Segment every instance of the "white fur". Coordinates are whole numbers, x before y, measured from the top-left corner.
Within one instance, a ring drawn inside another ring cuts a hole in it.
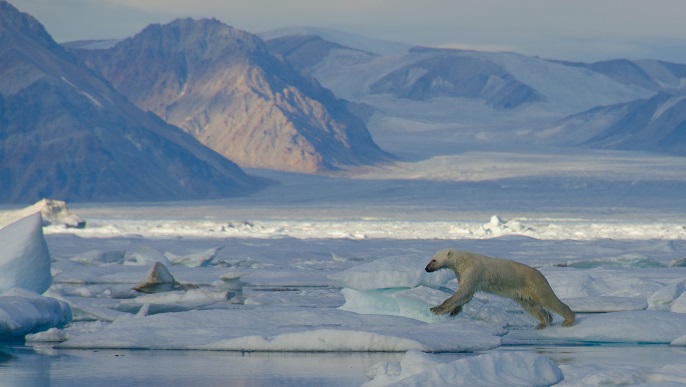
[[[482,291],[514,299],[529,313],[539,321],[538,329],[546,327],[552,324],[552,316],[548,309],[564,317],[563,326],[572,326],[576,317],[569,307],[560,301],[553,291],[545,277],[537,270],[524,264],[508,260],[488,257],[474,253],[452,249],[446,249],[437,252],[432,258],[425,270],[429,272],[444,268],[448,268],[454,271],[459,282],[459,286],[455,294],[447,299],[440,305],[431,309],[432,313],[439,315],[446,314],[457,315],[461,310],[463,305],[469,302],[476,291]]]

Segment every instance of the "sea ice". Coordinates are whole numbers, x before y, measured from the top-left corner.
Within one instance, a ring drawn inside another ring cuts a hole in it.
[[[686,333],[686,314],[663,311],[647,310],[643,311],[632,311],[592,314],[577,316],[577,323],[571,327],[562,327],[556,326],[539,330],[511,330],[506,337],[507,342],[532,343],[547,341],[577,343],[581,342],[616,343],[669,344]]]
[[[505,332],[500,325],[466,320],[459,323],[429,324],[406,318],[391,316],[363,315],[329,308],[263,307],[253,308],[235,307],[231,309],[204,310],[125,317],[119,318],[99,332],[86,333],[60,344],[63,348],[181,349],[251,351],[358,351],[367,352],[386,351],[399,352],[413,349],[432,352],[459,352],[491,349],[499,346]]]
[[[37,212],[8,225],[0,229],[0,279],[0,293],[16,287],[39,293],[45,292],[50,286],[52,282],[51,265],[51,259],[47,244],[43,235],[41,214]]]
[[[226,301],[232,297],[234,293],[227,291],[214,291],[202,289],[191,289],[186,291],[172,291],[160,293],[142,295],[133,299],[122,300],[114,309],[121,311],[135,314],[140,312],[141,308],[146,307],[146,314],[165,313],[201,309]]]
[[[18,288],[15,288],[0,294],[0,339],[11,337],[20,337],[30,333],[34,333],[42,331],[55,327],[61,327],[70,322],[72,317],[69,305],[65,302],[49,297],[45,297],[30,291]]]

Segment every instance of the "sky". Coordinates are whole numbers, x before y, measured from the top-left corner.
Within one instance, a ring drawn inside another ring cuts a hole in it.
[[[151,23],[166,23],[181,17],[214,17],[227,24],[254,33],[289,27],[323,27],[376,38],[418,45],[437,46],[517,52],[546,58],[589,62],[616,58],[639,59],[658,59],[686,64],[686,29],[684,22],[686,1],[681,0],[362,0],[64,0],[9,0],[14,6],[38,19],[57,42],[105,38],[124,38],[134,35]]]

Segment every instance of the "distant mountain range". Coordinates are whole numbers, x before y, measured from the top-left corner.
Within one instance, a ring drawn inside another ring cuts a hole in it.
[[[250,193],[261,184],[247,175],[235,164],[207,148],[179,129],[164,122],[155,115],[141,111],[54,41],[38,21],[4,1],[0,1],[0,188],[0,203],[31,203],[45,197],[71,201],[172,200],[222,197]]]
[[[613,149],[641,150],[686,155],[686,111],[682,102],[686,94],[686,65],[652,60],[629,60],[621,59],[592,63],[561,62],[506,52],[485,52],[417,47],[399,50],[397,43],[388,42],[394,51],[374,50],[383,46],[383,42],[365,43],[361,36],[354,40],[348,33],[338,37],[333,31],[295,30],[266,34],[268,47],[301,70],[313,76],[339,96],[374,109],[374,134],[388,137],[419,130],[426,141],[433,138],[437,147],[452,141],[456,143],[484,142],[533,144],[534,143]]]
[[[165,25],[154,24],[125,40],[88,41],[57,45],[37,20],[0,1],[0,203],[30,203],[45,197],[72,201],[171,200],[221,197],[251,193],[263,184],[243,172],[242,167],[313,173],[326,173],[396,160],[391,153],[420,158],[474,148],[544,145],[635,150],[686,155],[686,65],[652,60],[613,60],[594,63],[562,62],[508,52],[485,52],[418,47],[323,29],[295,28],[254,35],[211,19],[180,19]]]
[[[374,142],[363,121],[349,111],[345,102],[338,99],[314,79],[300,74],[292,66],[270,54],[264,42],[257,36],[231,27],[212,19],[180,19],[165,25],[151,25],[138,34],[107,49],[75,50],[76,54],[92,69],[102,76],[140,108],[153,112],[169,123],[180,127],[211,148],[244,167],[316,173],[335,170],[348,166],[363,165],[391,160],[391,156],[380,149]]]

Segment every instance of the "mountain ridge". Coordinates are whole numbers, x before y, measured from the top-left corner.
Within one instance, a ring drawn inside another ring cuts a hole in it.
[[[71,201],[173,200],[227,197],[252,192],[262,184],[250,177],[233,163],[206,148],[179,129],[163,122],[157,117],[136,108],[52,39],[39,22],[29,15],[20,12],[6,1],[0,1],[0,78],[0,182],[3,189],[0,193],[0,202],[15,203],[29,203],[46,197]]]
[[[163,25],[150,25],[138,34],[104,50],[78,50],[74,51],[89,67],[100,74],[139,107],[154,112],[167,121],[180,127],[214,150],[244,167],[273,169],[310,173],[333,171],[346,167],[387,161],[393,158],[375,144],[363,121],[348,111],[346,105],[312,78],[303,76],[289,65],[270,54],[264,42],[255,35],[228,26],[215,19],[198,19],[185,18]]]
[[[590,63],[551,60],[509,52],[486,52],[443,48],[415,47],[404,53],[389,55],[370,54],[351,47],[335,47],[322,42],[302,50],[285,51],[289,46],[278,42],[298,41],[283,35],[277,39],[268,41],[269,47],[297,64],[299,52],[319,61],[309,62],[302,68],[340,96],[355,103],[370,106],[375,115],[369,121],[375,136],[394,152],[414,154],[410,146],[402,144],[397,138],[421,141],[425,149],[439,149],[443,152],[450,152],[450,143],[454,149],[504,143],[639,150],[684,155],[684,137],[678,134],[684,129],[676,111],[669,109],[671,120],[632,121],[629,114],[618,117],[621,109],[648,109],[644,114],[655,114],[647,101],[663,93],[677,97],[686,94],[686,65],[654,60],[634,60],[620,59]],[[609,133],[616,141],[598,140]],[[642,122],[647,128],[637,128],[637,122]],[[641,141],[631,141],[640,132]],[[415,136],[414,132],[422,133],[421,139]],[[306,39],[301,35],[296,35],[302,42]],[[488,87],[495,84],[502,88]],[[620,120],[620,126],[612,126]]]

